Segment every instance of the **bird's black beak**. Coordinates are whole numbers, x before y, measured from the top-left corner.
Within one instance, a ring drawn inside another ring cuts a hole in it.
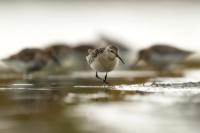
[[[115,54],[118,59],[119,57],[120,62],[121,61],[124,65],[125,63],[121,57],[116,53],[117,54]]]

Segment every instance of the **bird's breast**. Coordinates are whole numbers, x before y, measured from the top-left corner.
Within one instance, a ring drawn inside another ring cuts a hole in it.
[[[104,57],[106,56],[99,56],[91,65],[91,67],[95,70],[99,71],[100,72],[108,72],[113,70],[117,64],[118,62],[117,58],[115,58],[112,60],[109,58]]]

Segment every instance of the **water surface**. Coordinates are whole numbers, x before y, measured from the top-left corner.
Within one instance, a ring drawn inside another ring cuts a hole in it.
[[[0,84],[0,132],[3,133],[57,133],[64,133],[68,132],[73,133],[103,133],[130,133],[134,132],[153,133],[166,133],[171,132],[175,133],[179,132],[184,133],[195,133],[199,132],[200,114],[200,88],[199,90],[200,83],[198,82],[200,71],[198,70],[188,70],[181,76],[179,75],[171,77],[171,75],[159,77],[156,72],[149,71],[145,72],[141,71],[129,71],[115,72],[109,75],[110,76],[109,81],[110,85],[104,85],[93,77],[94,73],[90,72],[78,72],[67,75],[51,75],[38,78],[23,79],[18,76],[10,76],[6,78],[2,76]]]

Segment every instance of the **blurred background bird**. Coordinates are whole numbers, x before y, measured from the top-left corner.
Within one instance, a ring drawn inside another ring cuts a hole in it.
[[[7,58],[3,59],[3,63],[4,62],[14,70],[17,72],[23,73],[27,74],[33,72],[38,71],[44,68],[51,59],[52,61],[52,59],[49,54],[47,54],[44,50],[36,48],[25,48],[17,53],[12,55]]]
[[[47,71],[51,70],[50,71],[52,72],[57,73],[63,72],[62,73],[65,71],[67,72],[73,68],[74,64],[74,60],[72,59],[73,53],[73,48],[69,45],[71,44],[63,43],[53,43],[51,44],[50,44],[45,48],[44,49],[46,53],[50,56],[51,60],[50,64],[49,62],[48,65],[43,69]]]
[[[180,49],[178,48],[163,44],[156,44],[148,48],[140,50],[138,53],[138,58],[134,65],[137,65],[140,61],[144,61],[147,64],[154,67],[155,68],[161,71],[164,70],[171,70],[174,66],[176,64],[183,62],[187,57],[193,53],[193,52],[185,50]]]

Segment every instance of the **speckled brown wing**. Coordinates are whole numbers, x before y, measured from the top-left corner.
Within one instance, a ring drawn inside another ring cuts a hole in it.
[[[95,57],[96,59],[98,55],[104,52],[105,48],[97,48],[99,49],[95,49],[89,53],[90,54],[86,57],[89,65],[90,64],[95,60]]]

